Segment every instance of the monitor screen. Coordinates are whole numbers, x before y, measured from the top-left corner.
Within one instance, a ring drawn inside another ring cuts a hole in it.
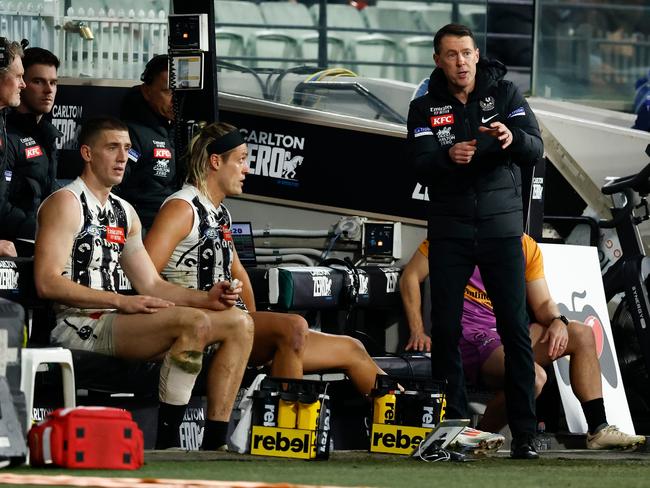
[[[365,256],[370,257],[391,257],[393,254],[393,243],[395,228],[394,223],[383,223],[379,222],[375,223],[367,222],[364,225],[364,234],[363,251]]]
[[[231,227],[231,233],[234,245],[241,263],[244,267],[257,266],[252,227],[251,222],[232,222]]]

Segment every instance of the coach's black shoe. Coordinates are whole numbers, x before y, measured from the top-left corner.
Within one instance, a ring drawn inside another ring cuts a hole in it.
[[[513,438],[511,445],[511,450],[510,457],[513,459],[526,459],[531,460],[538,459],[539,456],[534,445],[534,435],[530,434],[528,435],[518,436]]]

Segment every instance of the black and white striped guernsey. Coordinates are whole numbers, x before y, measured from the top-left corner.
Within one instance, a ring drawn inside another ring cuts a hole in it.
[[[225,280],[231,280],[231,271],[234,254],[234,246],[231,234],[231,217],[226,207],[222,203],[217,207],[194,186],[185,184],[182,189],[168,197],[165,202],[175,199],[180,199],[189,203],[193,210],[194,215],[193,224],[190,232],[176,247],[162,273],[167,280],[184,287],[207,291],[217,282]]]
[[[75,282],[93,289],[113,292],[117,292],[121,272],[118,268],[119,259],[125,244],[134,211],[128,202],[111,193],[103,206],[80,177],[71,183],[58,191],[69,191],[74,194],[80,204],[80,220],[79,226],[75,234],[72,249],[64,268],[62,275]]]

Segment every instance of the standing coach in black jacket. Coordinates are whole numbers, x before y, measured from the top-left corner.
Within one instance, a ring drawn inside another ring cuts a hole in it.
[[[534,406],[534,363],[529,335],[525,293],[524,260],[521,243],[523,228],[520,165],[533,165],[543,154],[543,146],[537,122],[525,99],[511,82],[503,80],[506,70],[501,63],[489,63],[481,59],[471,30],[463,25],[450,24],[437,31],[434,40],[434,60],[437,66],[430,77],[428,94],[411,101],[408,118],[408,141],[418,180],[427,186],[430,201],[428,222],[429,256],[432,308],[432,370],[435,378],[447,380],[447,418],[465,418],[467,403],[461,358],[458,348],[461,326],[464,287],[477,264],[497,317],[497,327],[505,349],[505,387],[508,418],[513,437],[511,457],[533,459],[538,457],[534,445],[536,422]]]
[[[174,121],[172,92],[168,87],[168,55],[157,55],[148,62],[141,77],[142,84],[134,87],[129,91],[122,102],[121,117],[128,127],[132,145],[126,170],[122,183],[115,189],[116,193],[133,205],[140,218],[144,229],[149,229],[161,205],[166,198],[181,187],[183,172],[177,167],[174,144]]]
[[[53,107],[57,89],[59,60],[54,54],[45,49],[34,47],[25,50],[23,59],[25,88],[21,92],[20,105],[8,115],[7,130],[7,158],[8,202],[3,220],[3,231],[7,237],[35,239],[36,213],[42,201],[59,187],[56,179],[57,173],[57,156],[56,139],[62,135],[44,115],[49,114]]]

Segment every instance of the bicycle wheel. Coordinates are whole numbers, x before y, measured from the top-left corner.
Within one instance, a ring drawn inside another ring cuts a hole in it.
[[[624,298],[617,307],[611,322],[613,335],[617,353],[619,366],[628,402],[635,426],[638,430],[639,425],[650,426],[650,381],[644,359],[639,344],[633,320],[628,307],[627,302]]]

